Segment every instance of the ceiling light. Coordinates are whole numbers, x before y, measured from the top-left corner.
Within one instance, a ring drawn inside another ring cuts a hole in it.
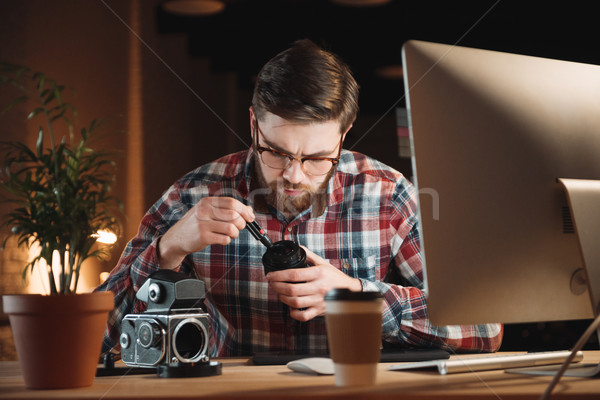
[[[378,77],[386,79],[403,79],[403,69],[402,65],[390,65],[377,68],[375,72]]]
[[[171,0],[164,3],[163,6],[164,10],[170,13],[185,16],[208,16],[217,14],[223,11],[225,7],[225,2],[218,0]]]
[[[343,6],[356,7],[366,7],[379,6],[384,5],[390,3],[391,0],[329,0],[333,3]]]

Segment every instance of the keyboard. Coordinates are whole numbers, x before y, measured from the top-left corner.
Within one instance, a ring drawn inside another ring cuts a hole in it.
[[[415,349],[411,348],[407,349],[389,348],[385,348],[381,350],[380,362],[419,362],[429,360],[436,360],[447,359],[451,356],[448,352],[440,349],[419,348]],[[329,353],[317,354],[295,354],[283,352],[264,352],[264,353],[255,353],[251,359],[254,365],[284,365],[289,362],[304,358],[315,357],[329,357]]]
[[[411,370],[436,370],[442,375],[454,373],[515,368],[557,364],[563,363],[570,355],[571,351],[552,351],[512,354],[493,354],[482,356],[475,356],[463,357],[446,360],[434,360],[410,363],[394,364],[387,369],[394,371]],[[580,362],[583,358],[583,353],[578,351],[572,362]]]

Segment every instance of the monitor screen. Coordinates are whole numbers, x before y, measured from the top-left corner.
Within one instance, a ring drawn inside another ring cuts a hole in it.
[[[439,325],[496,322],[509,323],[585,319],[593,317],[590,284],[592,272],[584,268],[577,235],[565,190],[557,178],[569,178],[595,181],[600,180],[600,66],[419,41],[407,41],[403,47],[404,76],[410,127],[414,180],[418,190],[428,305],[432,322]],[[596,232],[600,232],[600,196],[596,195],[591,218],[596,218]],[[594,275],[599,278],[600,265],[595,265]]]

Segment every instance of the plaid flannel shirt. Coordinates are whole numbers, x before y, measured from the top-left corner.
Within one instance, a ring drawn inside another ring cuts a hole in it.
[[[328,261],[337,268],[362,282],[363,290],[382,292],[384,299],[382,340],[386,342],[403,346],[443,348],[452,351],[496,351],[501,342],[503,326],[496,324],[465,326],[434,326],[429,322],[424,288],[416,210],[416,189],[400,173],[377,161],[359,153],[344,150],[327,189],[327,205],[322,216],[312,216],[310,207],[290,222],[273,209],[268,213],[255,213],[257,221],[274,241],[285,239],[297,241]],[[265,351],[326,352],[327,344],[324,316],[305,322],[290,319],[288,308],[267,285],[261,259],[266,248],[245,229],[228,246],[212,245],[199,252],[188,255],[178,269],[189,272],[193,268],[206,285],[207,293],[204,305],[211,318],[210,357],[244,355]],[[143,312],[146,305],[135,298],[135,294],[150,274],[158,270],[157,243],[160,237],[204,196],[232,196],[251,206],[254,198],[250,191],[253,163],[250,150],[229,155],[196,169],[179,180],[164,193],[143,218],[137,236],[130,241],[116,266],[107,279],[97,290],[114,291],[116,308],[110,313],[102,351],[118,348],[121,320],[126,314]]]

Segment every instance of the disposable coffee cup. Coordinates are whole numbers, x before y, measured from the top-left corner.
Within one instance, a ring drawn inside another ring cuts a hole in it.
[[[335,289],[328,292],[325,297],[326,309],[325,317],[330,356],[333,361],[336,386],[365,386],[375,384],[378,363],[380,359],[381,350],[382,314],[382,306],[383,296],[378,292],[353,292],[347,289]]]

